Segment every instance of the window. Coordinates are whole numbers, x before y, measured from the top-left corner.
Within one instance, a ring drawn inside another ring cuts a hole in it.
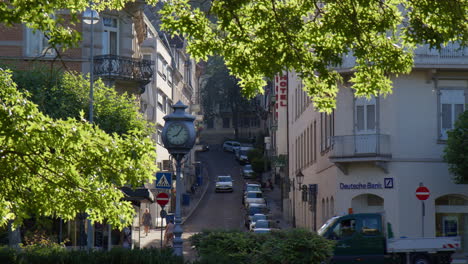
[[[211,119],[209,119],[206,121],[207,125],[207,128],[210,129],[214,128],[214,121],[211,117]]]
[[[357,133],[375,133],[376,127],[376,101],[374,97],[369,98],[371,99],[363,98],[357,98],[355,102],[355,115],[356,125],[355,123]]]
[[[32,57],[39,56],[52,57],[56,55],[55,50],[50,47],[48,43],[48,40],[45,35],[41,32],[37,30],[36,31],[32,30],[34,29],[26,28],[26,55]]]
[[[169,67],[167,67],[167,81],[170,86],[172,85],[173,80],[172,76],[172,72],[173,70]]]
[[[440,128],[441,128],[440,133],[440,138],[446,141],[447,137],[447,131],[454,128],[454,124],[460,114],[464,112],[465,108],[465,97],[464,90],[440,90],[440,105],[441,103],[440,110],[441,121]]]
[[[356,223],[355,219],[345,219],[347,220],[343,220],[336,225],[333,230],[332,237],[332,239],[339,240],[343,238],[347,238],[353,236],[356,230]]]
[[[164,95],[160,92],[158,95],[158,107],[161,111],[165,112],[165,102]]]
[[[119,55],[119,42],[118,44],[119,37],[119,22],[116,18],[104,16],[102,22],[103,20],[103,30],[104,28],[103,36],[102,41],[103,39],[103,54]]]
[[[330,114],[322,113],[320,114],[321,138],[321,143],[320,141],[321,147],[321,151],[323,152],[331,148],[332,144],[332,138],[334,135],[334,111]]]
[[[362,224],[361,233],[366,236],[375,236],[380,234],[380,221],[378,217],[376,216],[363,216],[362,220]]]
[[[157,70],[160,75],[163,75],[163,71],[165,62],[163,58],[160,56],[158,56],[157,65]]]
[[[158,125],[157,130],[157,143],[161,145],[163,144],[162,139],[162,129],[164,128]]]
[[[229,128],[230,126],[230,119],[226,117],[224,118],[223,119],[223,128]]]

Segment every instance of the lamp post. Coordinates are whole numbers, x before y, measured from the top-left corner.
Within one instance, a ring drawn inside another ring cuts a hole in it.
[[[304,176],[301,170],[300,169],[296,175],[296,180],[298,184],[298,188],[299,192],[301,190],[301,186],[304,178]],[[296,208],[296,204],[294,200],[294,226],[296,226],[296,214],[295,216]],[[295,191],[294,193],[294,199],[295,197]]]
[[[195,117],[185,112],[186,106],[179,100],[175,105],[172,106],[174,112],[162,118],[166,121],[162,131],[162,139],[164,146],[176,161],[176,202],[175,223],[174,232],[175,236],[174,241],[174,254],[178,256],[183,256],[183,246],[181,220],[181,191],[182,193],[181,184],[181,167],[184,157],[193,147],[196,137],[194,123]]]
[[[89,109],[89,121],[92,125],[93,121],[93,113],[94,105],[93,107],[94,95],[93,87],[94,81],[94,65],[93,60],[94,54],[93,56],[94,40],[94,24],[99,23],[99,16],[98,12],[92,9],[93,5],[92,0],[90,3],[90,7],[85,10],[82,16],[84,24],[90,24],[90,55],[89,59],[90,63],[90,85],[89,102],[90,100]],[[88,229],[87,238],[87,248],[90,249],[92,248],[93,236],[93,230],[92,225],[90,220],[87,220]],[[109,229],[110,231],[110,226]]]

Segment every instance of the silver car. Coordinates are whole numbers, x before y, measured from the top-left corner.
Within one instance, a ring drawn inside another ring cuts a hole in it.
[[[251,165],[249,164],[242,166],[241,173],[242,177],[248,179],[255,178],[255,172],[253,170]]]
[[[266,204],[266,202],[261,191],[250,191],[245,194],[244,200],[246,204],[252,203],[261,204]]]
[[[225,141],[223,144],[223,150],[226,151],[230,152],[234,152],[236,148],[238,148],[242,145],[239,142],[235,141]]]
[[[216,182],[215,192],[233,192],[233,181],[231,176],[227,175],[228,176],[218,176]]]

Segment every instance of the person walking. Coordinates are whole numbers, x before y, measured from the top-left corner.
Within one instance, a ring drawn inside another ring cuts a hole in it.
[[[146,208],[144,213],[142,217],[142,222],[144,227],[144,231],[146,235],[147,236],[150,231],[151,224],[152,218],[151,214],[150,213],[148,208]]]
[[[174,228],[173,220],[169,220],[169,221],[166,226],[165,230],[164,241],[164,247],[171,247],[173,246],[174,232],[173,234]]]

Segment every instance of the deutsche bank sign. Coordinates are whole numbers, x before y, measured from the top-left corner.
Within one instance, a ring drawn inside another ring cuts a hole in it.
[[[366,189],[392,189],[393,187],[393,178],[385,178],[383,183],[368,182],[366,183],[357,183],[351,184],[343,183],[339,183],[339,188],[343,190],[347,190]]]

